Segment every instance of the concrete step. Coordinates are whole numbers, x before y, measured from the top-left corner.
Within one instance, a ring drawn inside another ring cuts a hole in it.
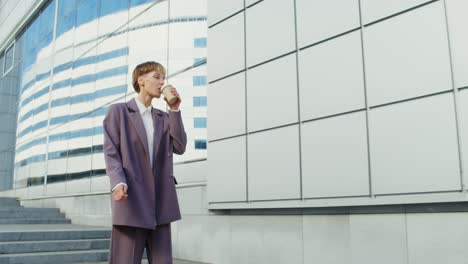
[[[7,206],[20,206],[20,205],[19,201],[15,198],[7,197],[0,197],[0,207]]]
[[[61,211],[57,208],[31,208],[19,206],[10,207],[6,207],[0,206],[0,214],[9,213],[23,212],[34,213],[58,213]]]
[[[26,241],[14,242],[10,241],[6,242],[0,242],[0,254],[30,253],[35,252],[52,252],[63,251],[86,250],[109,249],[110,239],[81,239],[79,240],[57,240],[35,241]]]
[[[209,263],[196,262],[179,259],[173,259],[173,264],[207,264]],[[79,264],[108,264],[108,262],[84,262],[80,263]],[[145,260],[142,260],[141,264],[148,264],[148,260],[144,259]],[[78,264],[79,263],[72,263],[74,264]],[[58,262],[57,264],[59,264]]]
[[[34,241],[57,240],[67,240],[90,239],[108,239],[111,235],[111,231],[108,229],[100,228],[88,229],[91,227],[83,227],[79,226],[62,224],[63,225],[28,225],[24,226],[20,225],[2,226],[2,230],[0,230],[0,241],[4,242],[9,241],[15,242],[24,241]]]
[[[10,254],[6,254],[0,255],[0,264],[40,264],[63,263],[72,263],[95,262],[100,262],[108,260],[109,249],[101,249],[99,250],[82,250],[59,252],[48,252],[32,253]]]
[[[64,213],[56,212],[51,212],[47,211],[43,212],[37,211],[23,211],[5,212],[1,212],[0,210],[0,219],[22,218],[28,219],[31,218],[65,218],[65,214]]]
[[[71,223],[71,219],[60,218],[12,218],[8,219],[0,219],[0,224],[51,224]]]

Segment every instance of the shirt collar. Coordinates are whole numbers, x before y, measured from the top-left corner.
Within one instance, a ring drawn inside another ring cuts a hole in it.
[[[151,105],[148,107],[147,107],[137,98],[135,98],[136,103],[139,110],[139,112],[142,116],[144,112],[147,111],[151,114],[152,109],[152,105]]]

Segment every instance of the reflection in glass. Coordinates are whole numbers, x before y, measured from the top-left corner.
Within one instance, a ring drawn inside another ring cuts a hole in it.
[[[123,10],[127,10],[128,8],[129,1],[127,0],[116,0],[108,1],[102,0],[104,1],[101,1],[100,15],[103,16],[116,13]]]
[[[197,128],[206,128],[207,126],[207,118],[194,118],[194,127]]]
[[[79,27],[84,24],[92,21],[98,18],[98,7],[100,3],[100,1],[94,0],[76,0],[76,7],[77,5],[76,14],[76,27]]]
[[[207,39],[203,37],[204,38],[195,38],[193,44],[195,48],[203,48],[207,47]]]
[[[207,97],[205,96],[201,96],[203,97],[194,97],[193,100],[193,106],[196,107],[206,107],[207,105]]]
[[[75,9],[76,4],[74,0],[59,0],[58,5],[57,16],[58,16],[57,20],[58,20],[56,32],[56,37],[58,38],[64,33],[70,30],[71,29],[75,26],[76,16],[76,7]]]
[[[105,170],[102,148],[103,141],[102,122],[108,107],[112,103],[130,100],[135,95],[130,81],[133,68],[141,62],[152,60],[160,62],[168,69],[168,81],[178,88],[183,97],[182,114],[190,141],[197,140],[197,144],[188,146],[185,156],[177,156],[175,160],[188,160],[206,156],[206,64],[207,29],[206,16],[206,0],[181,1],[172,0],[169,10],[169,1],[139,0],[51,0],[24,31],[24,42],[15,48],[28,55],[21,59],[19,77],[21,88],[18,116],[18,141],[16,146],[15,171],[17,187],[37,184],[50,183],[103,175]],[[154,106],[165,111],[167,106],[163,100],[154,100]],[[3,65],[10,65],[8,49],[3,55]],[[197,129],[190,131],[191,121],[196,122]],[[57,12],[56,31],[54,35],[54,16]]]
[[[207,140],[195,140],[194,143],[194,148],[197,149],[207,149]]]
[[[206,86],[207,84],[207,80],[206,76],[193,76],[193,86]]]

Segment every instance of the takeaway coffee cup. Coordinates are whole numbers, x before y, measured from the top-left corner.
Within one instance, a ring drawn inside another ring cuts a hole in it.
[[[171,91],[172,85],[169,84],[169,85],[164,86],[162,89],[162,93],[167,100],[168,104],[171,105],[177,103],[177,102],[179,99],[179,98],[172,94]]]

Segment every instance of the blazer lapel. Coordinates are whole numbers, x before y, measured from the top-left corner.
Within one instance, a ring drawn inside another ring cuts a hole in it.
[[[156,168],[156,159],[159,147],[163,137],[162,138],[164,123],[164,119],[162,114],[160,110],[153,108],[152,113],[154,127],[153,144],[153,148],[154,152],[153,157],[153,168]]]
[[[148,139],[147,141],[146,131],[142,119],[135,101],[135,99],[133,99],[126,103],[128,107],[131,111],[129,113],[130,118],[131,122],[132,123],[143,146],[149,160]]]

